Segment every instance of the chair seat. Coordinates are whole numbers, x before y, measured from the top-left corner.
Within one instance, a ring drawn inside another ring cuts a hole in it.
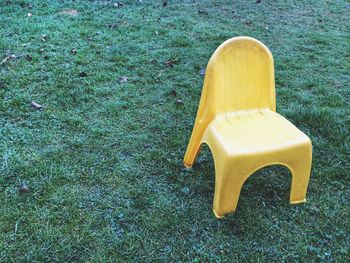
[[[261,110],[257,111],[250,111],[228,114],[224,114],[216,117],[210,124],[207,129],[206,133],[211,133],[210,136],[204,136],[204,141],[206,137],[215,138],[224,149],[227,154],[247,154],[280,150],[306,143],[310,143],[309,138],[290,122],[279,114],[269,110]]]

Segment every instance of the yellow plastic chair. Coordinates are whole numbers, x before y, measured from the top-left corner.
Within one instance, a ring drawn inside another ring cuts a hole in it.
[[[290,204],[304,203],[310,174],[312,158],[312,147],[310,139],[290,122],[276,112],[274,73],[274,66],[272,54],[266,46],[258,40],[248,37],[236,37],[226,41],[217,48],[208,63],[199,107],[192,135],[184,159],[185,167],[192,167],[203,143],[208,145],[212,153],[215,166],[215,189],[213,210],[216,217],[221,218],[226,214],[235,211],[242,186],[248,177],[261,168],[272,165],[284,165],[292,172],[292,180],[290,196]]]

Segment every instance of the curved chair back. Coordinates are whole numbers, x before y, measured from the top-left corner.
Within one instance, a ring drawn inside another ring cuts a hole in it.
[[[215,115],[223,113],[231,113],[236,111],[269,109],[275,111],[276,106],[275,97],[274,67],[272,54],[266,46],[258,40],[248,37],[236,37],[228,40],[218,47],[210,59],[208,64],[202,93],[203,92],[205,103],[202,103],[201,107],[210,107],[213,114]]]
[[[269,110],[276,111],[275,87],[274,72],[274,64],[272,55],[268,48],[261,42],[251,37],[236,37],[228,40],[221,44],[212,55],[207,66],[203,88],[198,110],[194,129],[185,158],[185,163],[189,165],[190,161],[186,161],[194,158],[193,153],[197,152],[199,141],[208,125],[216,116],[220,115],[224,116],[230,114],[241,111],[270,109]]]

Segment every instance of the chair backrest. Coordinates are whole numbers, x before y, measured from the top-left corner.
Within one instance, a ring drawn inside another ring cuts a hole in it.
[[[272,54],[264,44],[250,37],[238,37],[227,40],[219,46],[212,56],[207,66],[203,88],[194,128],[192,134],[184,159],[184,164],[189,167],[192,166],[199,149],[205,131],[211,121],[216,117],[225,118],[229,115],[244,111],[268,109],[274,111],[276,111],[274,73],[274,67]]]
[[[272,54],[264,44],[254,38],[246,37],[236,37],[228,40],[219,46],[212,56],[207,67],[203,88],[201,101],[200,106],[208,109],[199,109],[208,113],[213,117],[218,114],[235,112],[249,110],[260,110],[265,109],[276,110],[274,72],[274,66]]]

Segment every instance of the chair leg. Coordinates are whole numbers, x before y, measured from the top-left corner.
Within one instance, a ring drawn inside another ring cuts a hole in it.
[[[191,168],[193,165],[201,149],[201,143],[197,143],[199,144],[194,146],[191,145],[189,146],[184,158],[183,162],[186,168]]]
[[[293,204],[297,204],[302,203],[306,201],[305,197],[306,195],[308,185],[311,169],[312,160],[311,151],[311,146],[310,149],[305,151],[305,156],[299,157],[298,161],[294,163],[295,164],[291,166],[292,172],[292,180],[290,196],[290,203]]]
[[[233,166],[229,165],[222,168],[215,169],[216,171],[215,188],[214,199],[213,212],[217,218],[222,218],[227,214],[235,211],[237,206],[242,186],[245,180],[246,176],[243,170]]]

